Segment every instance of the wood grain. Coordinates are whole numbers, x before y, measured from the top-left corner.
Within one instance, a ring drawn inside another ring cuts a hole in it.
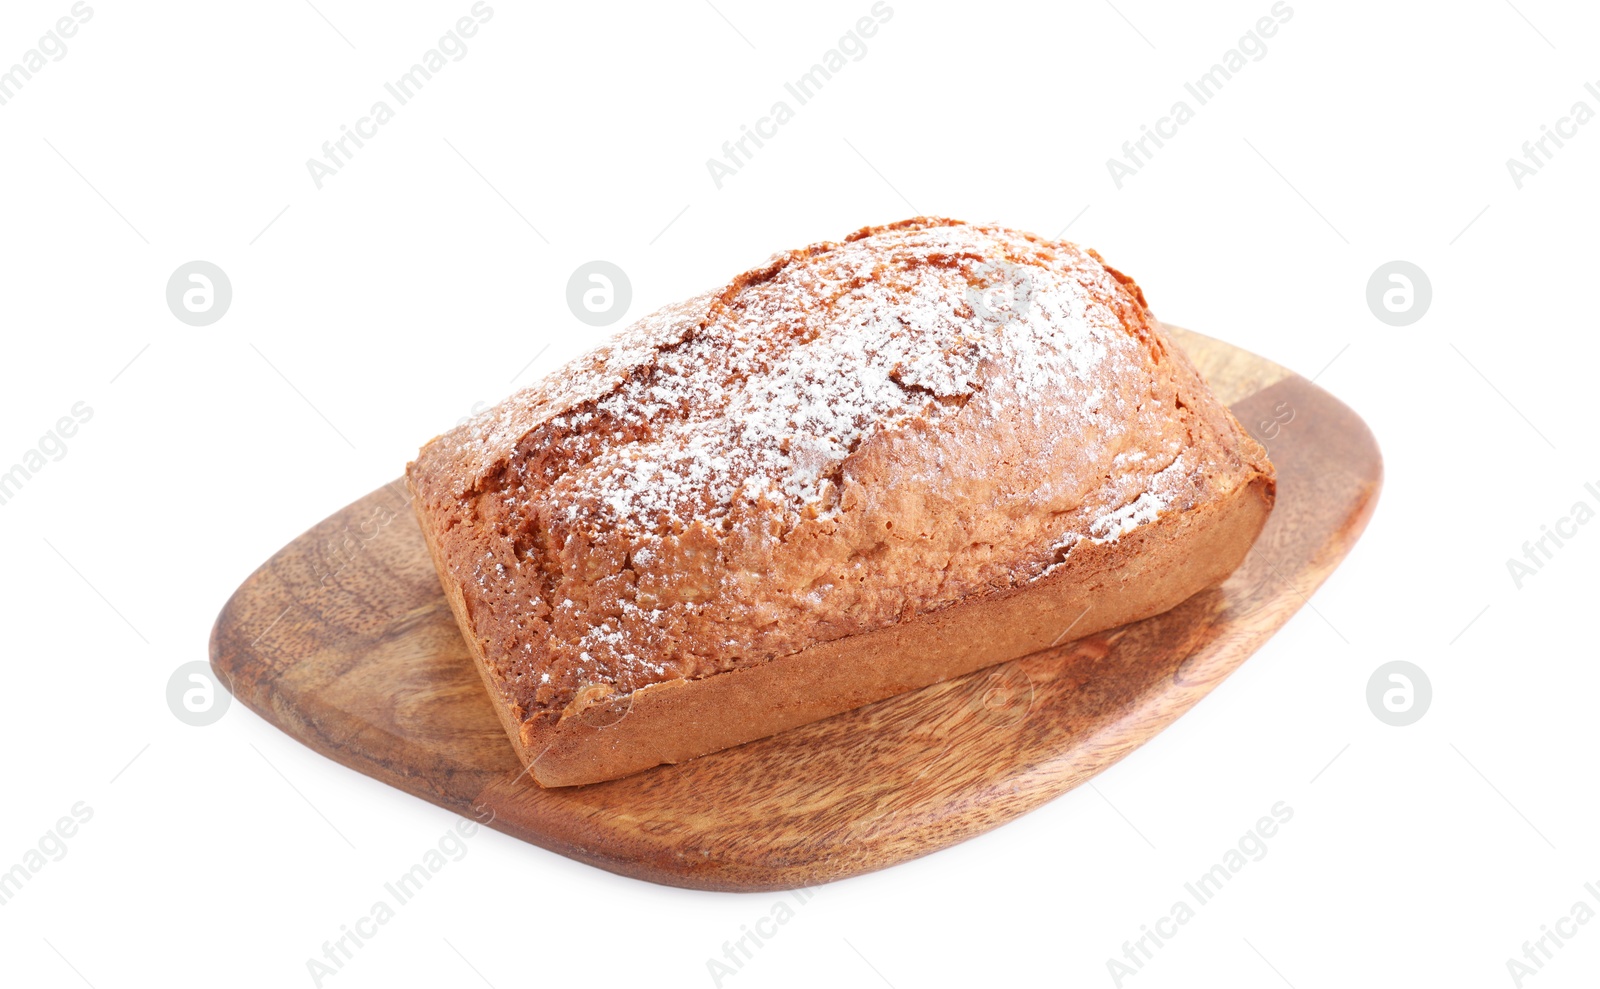
[[[546,790],[525,779],[445,601],[402,482],[397,480],[330,517],[279,552],[245,581],[220,613],[210,641],[212,665],[240,700],[286,733],[347,766],[454,811],[492,821],[492,826],[547,849],[622,874],[676,886],[741,891],[796,888],[856,875],[936,851],[1003,824],[1090,779],[1172,722],[1226,677],[1294,614],[1355,543],[1375,504],[1383,473],[1378,449],[1364,422],[1335,398],[1284,368],[1199,334],[1170,328],[1220,396],[1268,449],[1278,471],[1278,501],[1270,521],[1244,564],[1224,584],[1200,593],[1167,613],[714,754],[605,783]]]

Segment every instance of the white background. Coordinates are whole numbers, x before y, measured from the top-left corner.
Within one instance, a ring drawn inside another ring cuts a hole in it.
[[[1505,963],[1600,881],[1594,782],[1598,525],[1589,525],[1519,590],[1505,565],[1600,482],[1593,302],[1600,121],[1584,127],[1519,191],[1504,164],[1600,82],[1595,7],[1543,0],[1419,4],[1292,2],[1293,19],[1120,191],[1105,166],[1270,9],[1270,1],[930,5],[904,0],[854,60],[719,191],[704,164],[869,11],[869,0],[522,6],[501,0],[475,39],[319,192],[304,167],[470,8],[470,2],[287,2],[107,4],[0,111],[0,467],[12,464],[80,400],[94,417],[0,512],[4,638],[0,870],[15,864],[79,800],[94,816],[0,913],[0,970],[11,985],[311,986],[305,966],[452,825],[452,815],[316,756],[236,704],[216,726],[193,729],[168,712],[163,690],[178,665],[203,658],[214,614],[254,566],[322,517],[396,476],[424,440],[533,377],[604,339],[567,311],[564,282],[581,262],[604,257],[632,276],[632,317],[721,282],[774,252],[922,212],[1068,235],[1139,279],[1158,314],[1310,374],[1369,421],[1386,455],[1387,485],[1367,535],[1312,603],[1198,708],[1096,781],[995,832],[907,865],[823,887],[727,985],[1114,985],[1106,966],[1279,800],[1294,818],[1127,986],[1514,986]],[[485,831],[327,985],[714,984],[705,964],[778,898],[674,890],[612,875]],[[1433,708],[1411,728],[1386,727],[1366,708],[1366,679],[1393,658],[1417,662],[1433,680]],[[1435,299],[1421,322],[1397,329],[1375,320],[1363,297],[1372,270],[1398,257],[1426,269]],[[200,257],[232,276],[232,310],[205,329],[180,324],[163,302],[168,275]],[[69,0],[9,0],[0,10],[0,68],[18,58],[70,8]],[[1525,985],[1592,986],[1600,964],[1600,922],[1588,924]]]

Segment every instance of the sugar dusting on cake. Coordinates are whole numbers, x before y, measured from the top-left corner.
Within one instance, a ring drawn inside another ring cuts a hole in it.
[[[1132,501],[1097,517],[1089,524],[1089,532],[1093,541],[1100,544],[1114,542],[1140,526],[1153,523],[1171,503],[1175,490],[1188,486],[1184,458],[1181,454],[1151,479],[1151,486]]]
[[[1069,392],[1064,383],[1089,383],[1117,348],[1124,363],[1135,360],[1134,348],[1116,315],[1105,309],[1049,245],[969,226],[944,226],[904,233],[886,260],[882,241],[850,242],[805,263],[786,266],[754,290],[722,307],[687,342],[657,355],[649,373],[629,379],[590,409],[555,418],[552,423],[581,431],[600,418],[643,428],[649,438],[612,447],[579,469],[599,511],[596,522],[650,536],[661,518],[720,520],[738,499],[782,505],[791,521],[837,511],[831,479],[845,459],[871,435],[892,430],[909,419],[954,415],[982,384],[980,369],[1011,384],[1018,402],[1042,402]],[[1074,415],[1099,415],[1092,409],[1074,409]]]

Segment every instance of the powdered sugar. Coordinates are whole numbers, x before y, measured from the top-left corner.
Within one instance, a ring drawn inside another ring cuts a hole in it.
[[[1127,505],[1097,519],[1091,524],[1090,531],[1095,543],[1115,542],[1123,535],[1142,525],[1155,521],[1167,503],[1163,497],[1148,490]]]
[[[1131,502],[1099,516],[1090,523],[1088,531],[1096,544],[1115,542],[1138,527],[1154,522],[1171,503],[1173,493],[1177,486],[1183,483],[1186,476],[1184,457],[1180,455],[1151,479],[1151,486]],[[1138,459],[1144,459],[1143,451]]]
[[[718,307],[693,338],[657,358],[650,374],[626,384],[597,404],[605,417],[645,426],[647,437],[606,450],[585,468],[585,490],[593,492],[602,524],[651,533],[662,515],[719,519],[738,498],[770,501],[794,518],[831,513],[832,479],[843,461],[867,438],[916,416],[954,414],[987,377],[1003,381],[1019,402],[1041,402],[1067,394],[1063,381],[1089,382],[1124,335],[1117,319],[1045,245],[988,229],[942,225],[899,236],[891,263],[883,263],[883,243],[850,243],[780,270],[747,297],[735,295]]]

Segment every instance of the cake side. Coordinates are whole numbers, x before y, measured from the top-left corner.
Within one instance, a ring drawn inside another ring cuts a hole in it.
[[[777,256],[723,289],[646,318],[611,344],[429,445],[407,472],[442,579],[507,722],[536,750],[558,724],[657,684],[699,681],[901,624],[975,598],[1003,595],[1071,571],[1070,563],[1156,523],[1266,483],[1270,508],[1270,464],[1148,314],[1138,287],[1087,251],[996,228],[920,219]]]
[[[511,740],[534,780],[545,788],[601,782],[667,763],[675,763],[754,740],[908,691],[1161,613],[1226,578],[1242,561],[1270,515],[1274,496],[1272,479],[1262,474],[1241,488],[1134,530],[1120,542],[1091,545],[1052,574],[1026,587],[981,596],[880,629],[820,643],[770,661],[695,680],[674,680],[650,685],[563,717],[537,717],[524,723]]]

